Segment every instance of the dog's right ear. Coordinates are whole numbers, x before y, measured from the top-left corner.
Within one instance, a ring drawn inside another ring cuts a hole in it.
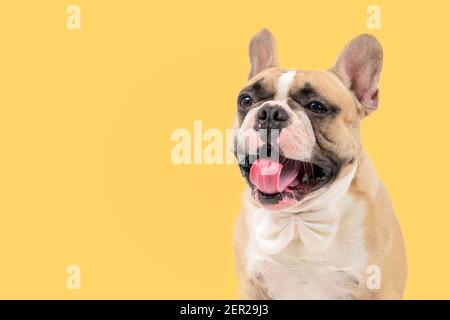
[[[251,68],[248,78],[249,79],[264,70],[271,67],[277,67],[278,63],[276,51],[276,44],[273,36],[270,31],[266,29],[261,29],[252,39],[250,43],[249,50],[249,54],[250,58]]]

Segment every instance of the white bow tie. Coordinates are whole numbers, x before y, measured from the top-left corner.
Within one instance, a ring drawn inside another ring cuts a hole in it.
[[[356,171],[356,165],[350,173],[324,190],[319,194],[308,200],[303,201],[281,212],[274,212],[260,207],[254,214],[252,220],[252,224],[254,228],[256,241],[259,247],[265,252],[269,254],[276,254],[284,250],[291,242],[298,232],[301,241],[308,250],[313,251],[319,251],[327,248],[336,235],[339,223],[339,210],[337,204],[339,199],[347,192]]]

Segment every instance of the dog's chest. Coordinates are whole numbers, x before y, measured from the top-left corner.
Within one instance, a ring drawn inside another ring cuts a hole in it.
[[[356,289],[365,285],[365,273],[367,261],[367,253],[364,246],[363,233],[364,206],[360,203],[353,202],[351,206],[343,205],[338,231],[333,241],[326,249],[319,252],[311,252],[303,244],[299,236],[296,236],[286,249],[276,254],[269,254],[261,250],[255,240],[254,235],[251,231],[249,241],[246,251],[247,270],[262,286],[270,298],[277,299],[352,299]]]

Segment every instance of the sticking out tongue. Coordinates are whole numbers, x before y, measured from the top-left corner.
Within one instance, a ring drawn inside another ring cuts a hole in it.
[[[283,164],[273,160],[265,158],[260,158],[253,163],[250,170],[250,182],[260,191],[267,194],[273,194],[283,192],[290,184],[294,182],[300,170],[300,162],[296,161],[288,161]]]

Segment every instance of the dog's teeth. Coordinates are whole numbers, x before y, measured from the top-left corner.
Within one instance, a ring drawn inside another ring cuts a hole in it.
[[[309,174],[305,173],[302,179],[302,182],[307,182],[308,180],[308,175]]]
[[[293,187],[297,186],[299,182],[298,181],[297,179],[293,181],[289,186],[289,187]]]

